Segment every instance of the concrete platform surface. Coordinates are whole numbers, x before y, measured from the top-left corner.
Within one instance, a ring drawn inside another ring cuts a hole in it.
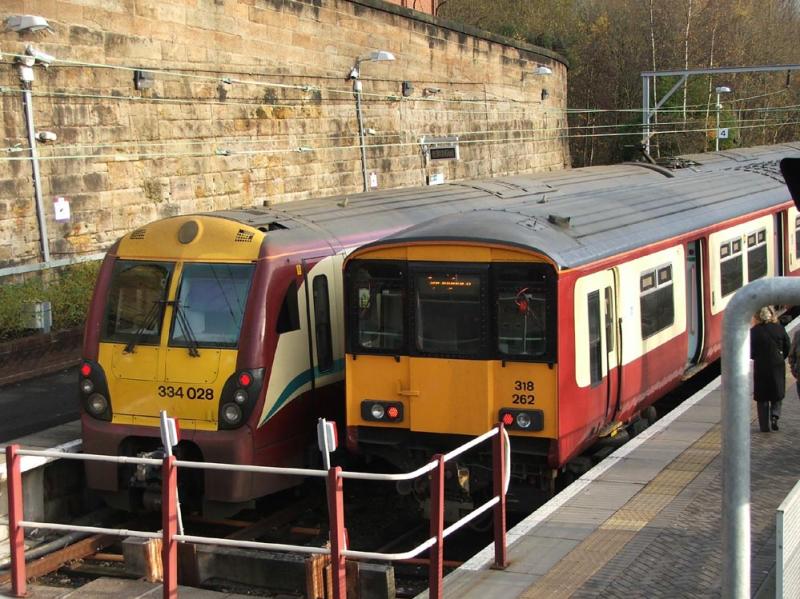
[[[162,585],[155,583],[151,583],[141,580],[128,580],[112,578],[99,578],[79,588],[65,588],[37,585],[28,585],[27,599],[156,599],[162,596]],[[190,599],[252,599],[253,595],[246,595],[218,592],[197,588],[180,586],[178,590],[179,597]],[[0,597],[12,597],[10,586],[0,587]]]
[[[462,599],[511,598],[631,598],[720,597],[722,564],[721,515],[721,392],[719,378],[667,416],[621,448],[508,532],[509,567],[505,570],[492,570],[493,547],[488,547],[445,578],[444,596]],[[775,595],[776,509],[800,478],[800,404],[792,376],[787,372],[787,390],[778,432],[759,433],[753,404],[751,430],[751,595],[760,599]]]

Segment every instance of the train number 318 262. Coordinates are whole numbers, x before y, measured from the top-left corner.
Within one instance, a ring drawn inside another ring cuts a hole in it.
[[[512,393],[512,404],[518,404],[529,405],[535,403],[535,396],[531,393]],[[527,380],[516,380],[514,383],[514,391],[525,391],[530,392],[534,391],[535,385],[533,381]]]
[[[161,397],[175,398],[173,397],[185,398],[191,400],[214,400],[214,390],[211,388],[193,387],[171,386],[164,386],[162,385],[158,387],[158,395]]]

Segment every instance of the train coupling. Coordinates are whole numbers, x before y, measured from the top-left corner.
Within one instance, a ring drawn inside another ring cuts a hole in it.
[[[161,473],[161,466],[157,466],[145,464],[138,464],[131,479],[130,488],[141,491],[141,505],[144,510],[149,511],[160,511],[161,507],[161,484],[162,480]],[[147,452],[139,452],[136,456],[141,458],[162,460],[166,455],[164,448],[160,448],[155,450]]]

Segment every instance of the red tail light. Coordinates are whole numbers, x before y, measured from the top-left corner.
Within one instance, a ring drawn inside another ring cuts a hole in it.
[[[511,426],[514,422],[514,418],[513,414],[507,412],[502,415],[502,421],[505,426]]]
[[[80,370],[80,372],[83,377],[89,377],[92,371],[92,369],[91,365],[85,362],[81,365]]]
[[[247,372],[241,372],[238,377],[238,381],[239,385],[243,387],[247,387],[251,385],[253,380],[252,376]]]
[[[391,406],[387,409],[386,413],[388,417],[389,418],[393,420],[398,418],[399,416],[399,409],[395,406]]]

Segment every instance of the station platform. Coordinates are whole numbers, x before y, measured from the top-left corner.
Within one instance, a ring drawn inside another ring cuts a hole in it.
[[[492,570],[493,548],[486,548],[444,579],[444,596],[462,599],[509,598],[544,598],[719,597],[721,593],[722,551],[721,524],[721,386],[718,378],[603,461],[508,532],[508,569]],[[776,509],[800,478],[800,404],[792,376],[787,370],[787,390],[779,432],[759,433],[753,401],[751,429],[751,597],[775,597]]]
[[[157,583],[151,583],[141,580],[128,580],[112,578],[100,578],[78,588],[66,588],[38,585],[29,585],[27,599],[156,599],[161,597],[163,593],[162,585]],[[178,596],[194,599],[252,599],[252,596],[219,592],[191,587],[178,587]],[[3,592],[9,592],[8,588],[0,590],[0,597],[12,596]],[[281,599],[277,594],[273,599]]]

